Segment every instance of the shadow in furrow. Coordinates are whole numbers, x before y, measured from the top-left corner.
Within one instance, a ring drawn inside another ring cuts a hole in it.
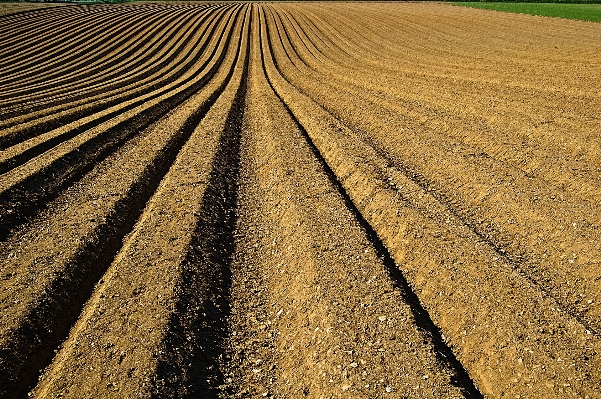
[[[4,149],[90,115],[137,98],[152,92],[158,91],[151,96],[122,107],[118,110],[89,122],[60,136],[31,148],[26,155],[21,155],[19,159],[12,159],[0,165],[0,173],[4,173],[62,142],[67,140],[89,129],[138,106],[161,96],[169,91],[163,88],[176,81],[191,68],[204,54],[210,41],[208,38],[202,45],[195,50],[196,55],[180,68],[178,72],[170,74],[170,70],[164,70],[164,78],[141,91],[137,90],[119,95],[115,98],[108,99],[92,107],[60,116],[4,136],[0,137],[0,150]],[[140,80],[153,74],[168,65],[170,59],[166,59],[143,72],[143,75],[136,77]],[[67,102],[76,101],[114,89],[114,84],[80,96],[70,97]],[[215,56],[219,46],[214,46],[210,56],[197,70],[203,70]],[[205,34],[211,36],[215,35],[218,28],[219,23],[215,23],[210,32]],[[181,43],[175,53],[182,52],[187,43]],[[131,79],[119,82],[119,85],[124,86],[131,83]],[[194,78],[192,77],[177,83],[181,86]],[[223,39],[226,29],[220,33],[219,42]],[[234,13],[230,13],[227,23],[234,17]],[[43,104],[39,109],[53,105]],[[20,115],[22,111],[17,111],[14,116]],[[34,107],[27,112],[35,111]]]
[[[508,249],[510,243],[504,243],[498,238],[503,236],[501,229],[482,227],[478,226],[469,216],[468,211],[453,204],[453,200],[434,188],[434,184],[424,175],[410,168],[400,160],[392,158],[373,140],[367,137],[360,138],[373,149],[390,167],[399,171],[409,180],[418,186],[426,193],[430,195],[455,218],[463,225],[467,227],[481,242],[486,244],[517,273],[531,284],[539,289],[546,296],[553,299],[557,307],[581,324],[590,333],[596,336],[601,336],[599,325],[594,319],[587,317],[585,313],[580,312],[559,296],[553,293],[553,289],[545,281],[528,270],[526,265],[529,261],[527,254],[518,252],[514,252]],[[395,187],[390,188],[398,192]]]
[[[507,235],[503,229],[485,224],[479,224],[474,221],[471,210],[459,206],[453,198],[444,194],[444,190],[440,186],[436,187],[435,181],[428,178],[420,172],[409,166],[405,161],[391,156],[382,145],[378,143],[367,134],[361,134],[360,139],[377,153],[378,157],[386,162],[389,167],[400,172],[409,180],[418,186],[456,218],[459,222],[470,230],[481,242],[485,243],[502,259],[526,280],[539,289],[546,296],[555,301],[557,307],[570,316],[583,326],[592,334],[596,336],[601,336],[601,325],[593,318],[587,316],[585,312],[580,311],[570,303],[554,292],[554,288],[547,283],[545,279],[530,270],[531,266],[535,269],[538,262],[533,260],[524,250],[511,250],[511,240],[507,241],[503,237]],[[397,188],[387,184],[390,189],[398,192]],[[343,124],[345,124],[338,116],[332,115]],[[302,55],[296,54],[302,61]],[[279,72],[278,64],[274,61]],[[298,91],[304,92],[297,87]],[[325,110],[332,112],[329,108]],[[309,67],[306,62],[305,67]]]
[[[217,61],[208,73],[197,82],[175,96],[165,99],[152,107],[130,119],[123,122],[92,139],[54,162],[46,168],[0,194],[0,241],[6,241],[16,228],[32,219],[51,201],[59,196],[63,191],[92,170],[95,166],[117,150],[129,140],[183,102],[210,81],[221,66],[227,52],[225,45]],[[226,42],[231,44],[231,39],[234,29],[230,29]],[[217,95],[225,88],[224,84],[218,91]]]
[[[454,373],[451,380],[454,385],[461,389],[466,398],[484,398],[475,386],[473,381],[463,366],[452,351],[443,340],[440,328],[434,324],[429,314],[422,305],[418,297],[391,256],[388,250],[372,227],[356,207],[352,200],[311,139],[307,132],[281,98],[280,99],[283,103],[326,173],[330,181],[340,194],[348,208],[365,231],[367,238],[375,249],[378,256],[383,263],[395,287],[400,290],[404,299],[411,309],[418,327],[427,334],[433,345],[438,360]]]
[[[12,335],[8,346],[0,349],[0,398],[24,398],[37,382],[41,370],[47,366],[55,355],[54,351],[66,337],[71,327],[77,319],[85,302],[91,294],[95,284],[105,272],[122,246],[123,237],[130,232],[163,178],[175,160],[179,152],[203,117],[221,94],[234,72],[234,63],[222,85],[213,93],[207,102],[187,119],[182,129],[174,135],[155,161],[151,163],[122,200],[117,203],[115,210],[96,231],[97,240],[84,248],[77,258],[66,269],[65,274],[56,279],[46,291],[45,296],[40,304],[26,317],[26,321]],[[230,124],[234,125],[235,119],[231,119]],[[214,245],[221,245],[218,240]],[[213,211],[207,209],[208,215]],[[10,386],[10,392],[5,390]],[[226,250],[222,248],[218,253]]]
[[[430,339],[434,347],[437,360],[453,372],[451,382],[460,389],[466,398],[484,398],[476,387],[466,370],[443,340],[441,330],[435,324],[420,302],[418,297],[411,287],[385,246],[369,223],[357,208],[337,177],[324,158],[303,126],[275,89],[269,78],[265,65],[265,61],[263,58],[263,67],[265,75],[272,89],[283,105],[301,133],[328,177],[331,183],[342,197],[346,206],[352,213],[364,230],[369,241],[375,249],[378,256],[382,261],[395,287],[400,290],[404,299],[411,309],[417,325]],[[283,76],[275,63],[276,70]],[[270,45],[268,51],[274,52]],[[263,43],[260,48],[265,48]]]
[[[153,86],[143,92],[134,92],[115,99],[107,100],[95,107],[93,112],[89,110],[80,114],[79,118],[129,100],[162,87],[178,79],[183,72],[169,76],[170,70],[165,69],[172,59],[164,57],[157,60],[156,55],[162,50],[173,50],[173,54],[180,54],[189,42],[184,41],[167,49],[163,46],[156,46],[145,53],[143,57],[138,57],[127,64],[127,69],[117,72],[111,72],[111,68],[120,63],[125,62],[128,56],[143,47],[145,41],[141,41],[135,47],[131,47],[125,52],[107,62],[86,72],[86,76],[96,76],[110,72],[104,80],[112,79],[116,76],[124,76],[149,60],[155,59],[151,66],[138,74],[110,84],[74,94],[70,91],[64,95],[62,99],[44,99],[44,103],[26,104],[26,111],[23,106],[10,111],[0,110],[4,119],[20,116],[25,112],[30,113],[56,106],[70,103],[95,96],[104,94],[111,90],[118,89],[133,83],[139,82],[163,69],[163,77],[170,78],[167,80],[157,80]],[[26,138],[32,137],[36,134],[64,125],[74,117],[62,117],[47,123],[39,127],[30,128],[22,133],[0,138],[0,149],[7,148]],[[217,13],[227,8],[223,7],[206,13],[196,22],[194,27],[190,27],[187,31],[181,32],[175,29],[167,36],[161,38],[163,44],[168,43],[178,35],[184,36],[189,32],[188,38],[193,38],[194,34],[199,31],[207,20],[217,18]],[[195,47],[197,55],[192,62],[196,62],[202,55],[208,45],[208,41],[199,48],[197,39]],[[61,87],[72,82],[76,82],[81,76],[77,76],[61,82]],[[19,92],[19,96],[36,93],[36,88]],[[206,28],[204,35],[213,36],[218,24],[215,24],[210,33],[206,33]],[[185,71],[188,67],[184,66],[181,71]],[[15,125],[7,125],[4,127],[11,127]],[[1,96],[0,103],[4,103]]]
[[[237,219],[238,182],[240,166],[240,147],[242,123],[247,86],[248,64],[250,45],[248,45],[241,82],[226,120],[207,189],[204,196],[192,243],[183,266],[181,281],[177,294],[178,300],[175,313],[169,323],[169,332],[164,343],[164,354],[159,362],[153,397],[162,398],[216,398],[219,394],[219,386],[224,384],[220,363],[225,355],[225,342],[228,336],[229,328],[227,320],[230,313],[231,283],[231,272],[230,267],[235,248],[234,235]]]

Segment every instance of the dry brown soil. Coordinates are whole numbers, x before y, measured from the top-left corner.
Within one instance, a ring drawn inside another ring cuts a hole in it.
[[[304,398],[601,398],[601,206],[601,24],[493,12],[432,3],[181,3],[177,2],[57,7],[10,13],[0,10],[0,235],[0,398]]]

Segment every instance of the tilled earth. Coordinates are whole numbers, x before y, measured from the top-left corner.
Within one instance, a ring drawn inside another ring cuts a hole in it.
[[[429,3],[175,3],[46,7],[0,16],[0,329],[0,398],[298,397],[425,398],[601,398],[601,189],[601,68],[601,28],[599,24],[493,12]]]

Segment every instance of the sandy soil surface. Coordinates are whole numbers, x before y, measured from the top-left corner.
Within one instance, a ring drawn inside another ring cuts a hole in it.
[[[431,3],[272,3],[266,4],[142,3],[45,8],[1,15],[0,86],[0,398],[148,398],[152,397],[473,398],[593,398],[601,396],[601,190],[599,122],[601,113],[601,24],[498,13]]]

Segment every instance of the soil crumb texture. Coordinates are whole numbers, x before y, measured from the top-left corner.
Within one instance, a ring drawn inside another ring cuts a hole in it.
[[[437,3],[278,3],[195,3],[175,2],[56,6],[10,2],[0,8],[0,399],[41,398],[601,398],[601,68],[601,24],[492,12]]]

